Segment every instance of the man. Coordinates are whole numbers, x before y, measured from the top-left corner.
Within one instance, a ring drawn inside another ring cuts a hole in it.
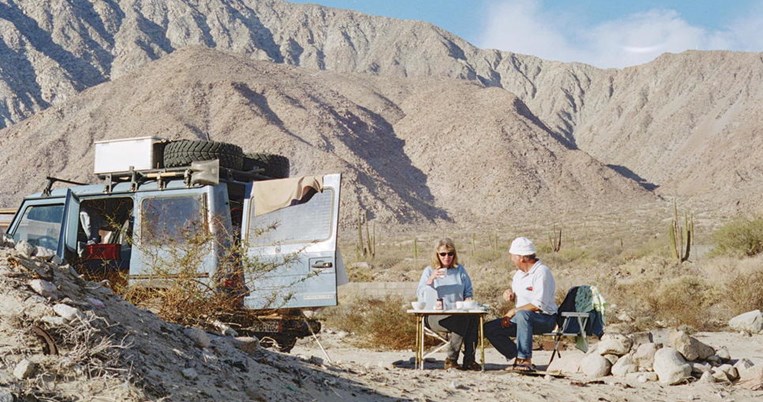
[[[484,331],[485,335],[494,347],[509,360],[516,357],[514,364],[506,370],[527,371],[535,370],[532,364],[532,334],[540,334],[552,331],[556,324],[557,306],[555,300],[555,281],[549,268],[542,263],[536,256],[536,250],[533,242],[524,237],[518,237],[512,243],[509,250],[510,258],[517,270],[513,277],[511,289],[507,289],[504,293],[504,299],[515,302],[515,307],[509,310],[503,318],[494,320],[485,324]],[[509,338],[516,338],[516,343]]]

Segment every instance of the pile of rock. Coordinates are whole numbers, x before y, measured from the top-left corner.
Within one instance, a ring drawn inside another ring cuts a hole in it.
[[[658,381],[664,384],[673,385],[696,381],[707,382],[739,383],[751,389],[763,389],[763,366],[756,366],[748,359],[732,359],[726,347],[715,349],[683,331],[672,330],[665,334],[660,334],[663,342],[655,342],[655,333],[649,332],[637,333],[628,335],[613,333],[606,334],[576,365],[573,361],[555,362],[547,369],[571,372],[580,372],[590,377],[604,377],[610,375],[640,382]]]

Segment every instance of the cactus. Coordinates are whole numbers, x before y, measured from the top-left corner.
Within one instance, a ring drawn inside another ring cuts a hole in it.
[[[681,263],[688,260],[690,255],[691,247],[694,237],[694,222],[693,215],[686,213],[684,215],[684,221],[683,226],[679,221],[679,216],[676,203],[674,200],[674,215],[669,228],[669,235],[671,243],[671,248],[673,252],[673,256]]]
[[[373,236],[369,233],[367,212],[359,210],[357,219],[358,229],[358,242],[356,246],[356,255],[359,260],[362,257],[370,256],[371,258],[375,258],[376,235],[375,237],[375,224],[374,227]],[[365,238],[364,235],[364,226],[365,228]]]
[[[558,231],[557,231],[555,227],[551,234],[549,234],[549,241],[553,252],[559,252],[561,247],[562,233],[561,227]]]

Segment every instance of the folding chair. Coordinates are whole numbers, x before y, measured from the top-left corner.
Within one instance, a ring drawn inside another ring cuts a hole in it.
[[[425,353],[422,360],[428,357],[433,355],[441,350],[445,348],[449,345],[449,332],[445,332],[441,333],[431,329],[425,325],[424,328],[424,335],[435,339],[440,342],[431,350]]]
[[[557,354],[561,358],[559,347],[562,337],[574,337],[581,342],[577,347],[586,353],[588,349],[588,342],[586,332],[588,329],[589,319],[594,310],[586,311],[577,311],[575,299],[578,291],[590,291],[589,286],[577,286],[570,289],[566,295],[559,309],[559,315],[556,328],[551,332],[542,335],[553,337],[554,343],[554,348],[549,362],[549,366]]]

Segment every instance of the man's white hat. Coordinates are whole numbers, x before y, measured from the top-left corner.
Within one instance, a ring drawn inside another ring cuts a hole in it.
[[[509,253],[517,255],[524,256],[536,254],[536,249],[532,241],[525,237],[519,237],[514,239],[509,249]]]

